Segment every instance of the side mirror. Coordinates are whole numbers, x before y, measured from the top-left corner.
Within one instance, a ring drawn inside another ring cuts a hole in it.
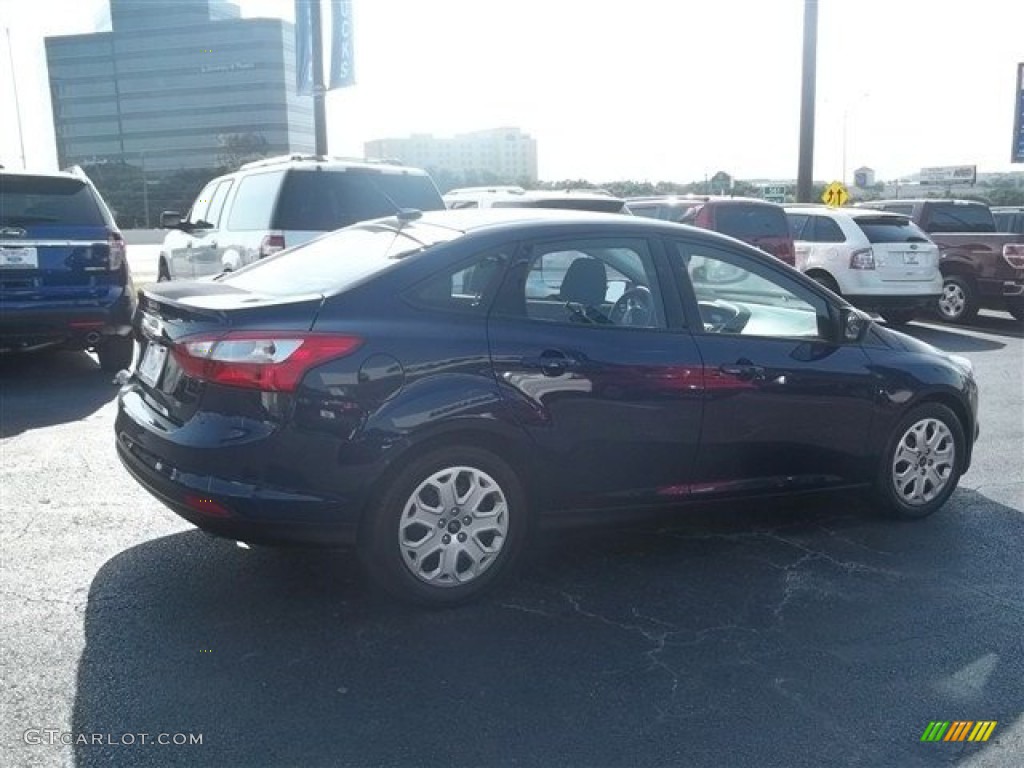
[[[180,212],[174,211],[165,211],[160,214],[159,224],[162,229],[181,229],[182,219]]]
[[[853,343],[860,342],[864,337],[871,322],[870,317],[853,307],[841,307],[839,318],[839,341],[847,343]]]

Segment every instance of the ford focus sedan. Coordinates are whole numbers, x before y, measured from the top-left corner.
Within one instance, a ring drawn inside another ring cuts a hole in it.
[[[801,273],[753,248],[712,232],[656,220],[572,211],[491,209],[402,214],[349,227],[210,282],[160,283],[144,290],[136,317],[137,361],[118,397],[117,452],[128,471],[168,507],[207,532],[247,542],[343,545],[355,551],[370,574],[391,592],[426,605],[448,605],[474,597],[510,571],[532,526],[699,501],[814,489],[861,488],[895,518],[924,518],[944,504],[969,466],[977,429],[978,390],[970,363],[883,327]]]

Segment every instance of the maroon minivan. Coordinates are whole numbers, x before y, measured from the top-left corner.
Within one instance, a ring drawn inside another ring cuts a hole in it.
[[[697,226],[719,232],[754,245],[791,266],[795,266],[795,252],[793,240],[783,208],[779,205],[755,198],[686,195],[682,196],[658,196],[629,198],[626,205],[633,214]]]

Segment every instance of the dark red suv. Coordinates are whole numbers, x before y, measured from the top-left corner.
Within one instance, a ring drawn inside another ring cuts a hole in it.
[[[752,198],[687,195],[683,196],[661,196],[628,198],[627,205],[632,214],[692,225],[716,231],[754,245],[791,266],[795,265],[795,252],[793,240],[783,208],[773,203]]]

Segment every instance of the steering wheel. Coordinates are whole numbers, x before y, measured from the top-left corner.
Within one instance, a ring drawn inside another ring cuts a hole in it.
[[[650,290],[644,286],[637,286],[624,292],[613,306],[609,314],[609,321],[615,325],[642,327],[652,327],[654,316],[654,301]]]

